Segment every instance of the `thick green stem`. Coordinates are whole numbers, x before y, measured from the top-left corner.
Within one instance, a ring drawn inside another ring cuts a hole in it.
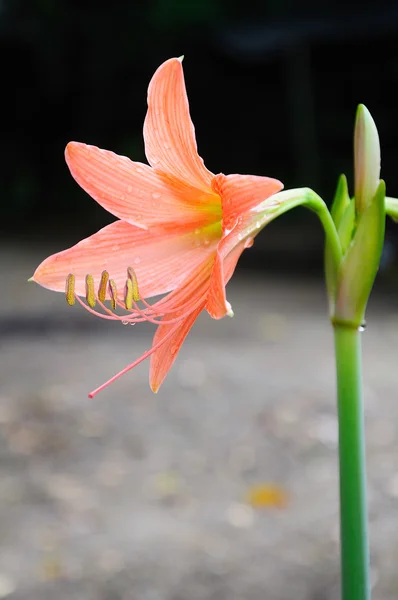
[[[354,328],[340,324],[334,326],[336,363],[337,371],[340,481],[340,526],[341,546],[342,600],[370,600],[369,571],[369,558],[367,524],[365,443],[364,438],[364,415],[362,397],[361,358],[361,345],[360,332]]]

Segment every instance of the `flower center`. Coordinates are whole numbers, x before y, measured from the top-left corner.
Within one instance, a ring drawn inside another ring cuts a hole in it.
[[[196,229],[194,231],[194,242],[196,246],[209,246],[213,242],[217,242],[221,239],[222,235],[222,222],[220,216],[220,219],[212,223]]]

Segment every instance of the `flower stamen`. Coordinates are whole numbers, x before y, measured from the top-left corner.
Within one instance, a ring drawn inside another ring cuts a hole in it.
[[[105,301],[108,282],[109,280],[109,273],[105,270],[101,273],[101,278],[98,290],[98,295],[97,293],[98,299],[99,301],[103,302]]]
[[[84,302],[78,295],[75,295],[75,298],[83,308],[85,308],[87,311],[95,316],[100,317],[107,320],[121,320],[121,317],[112,313],[109,309],[106,309],[108,314],[104,314],[100,313],[92,308],[86,304]]]
[[[205,302],[206,294],[201,294],[198,298],[194,292],[196,285],[197,275],[186,285],[191,291],[196,300],[191,297],[184,302],[179,293],[173,292],[153,304],[149,304],[144,298],[140,296],[137,277],[133,268],[128,266],[123,301],[118,298],[116,280],[110,279],[107,271],[102,272],[97,295],[95,294],[94,279],[91,274],[86,275],[85,280],[86,292],[85,296],[86,302],[75,292],[75,275],[69,274],[66,281],[66,292],[68,304],[73,305],[76,301],[93,315],[109,320],[119,321],[133,325],[140,322],[147,322],[157,325],[168,325],[177,324],[191,312]],[[105,305],[106,287],[109,291],[110,308]],[[114,312],[118,308],[129,313],[121,315]],[[95,309],[97,302],[103,312]],[[139,302],[143,304],[143,308],[139,307]]]
[[[133,298],[134,302],[138,302],[140,300],[140,296],[138,286],[138,281],[135,272],[132,267],[128,267],[127,272],[128,276],[128,280],[131,280],[132,284],[132,290]]]
[[[96,304],[96,299],[94,287],[94,280],[92,275],[88,274],[87,276],[86,274],[86,300],[88,305],[92,308],[94,308]]]
[[[111,305],[113,310],[116,310],[117,300],[117,288],[116,284],[114,280],[110,279],[109,282],[108,286],[110,295]]]
[[[66,284],[65,294],[68,305],[73,306],[75,303],[75,276],[72,274],[67,275]]]
[[[132,280],[129,278],[126,280],[124,297],[125,309],[127,310],[131,310],[133,305],[133,294],[134,296],[133,288],[133,284]]]
[[[142,362],[150,356],[159,348],[172,337],[178,329],[179,325],[173,328],[158,342],[152,346],[152,348],[146,352],[133,362],[100,386],[87,395],[92,398],[109,385],[118,379],[123,375],[129,371]]]
[[[94,396],[122,375],[148,358],[169,340],[178,330],[184,319],[192,313],[205,305],[207,294],[207,290],[203,292],[200,287],[201,279],[201,273],[195,273],[187,279],[183,294],[178,290],[173,291],[151,305],[140,295],[136,273],[132,267],[128,267],[123,301],[118,297],[117,286],[114,279],[110,279],[107,271],[102,272],[97,294],[95,292],[94,277],[89,273],[85,278],[85,300],[75,292],[75,275],[69,274],[66,280],[66,296],[68,304],[72,305],[77,300],[87,311],[96,316],[109,320],[120,321],[125,324],[133,324],[141,322],[147,322],[157,325],[170,327],[169,331],[165,332],[164,336],[147,351],[143,353],[140,357],[98,388],[89,394],[90,398]],[[107,289],[109,294],[110,308],[105,304]],[[127,314],[122,315],[115,312],[117,308],[127,311]],[[94,309],[97,303],[100,308]]]

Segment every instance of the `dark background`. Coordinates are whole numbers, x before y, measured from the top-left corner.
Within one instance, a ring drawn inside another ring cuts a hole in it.
[[[212,172],[235,172],[274,176],[282,180],[286,187],[311,186],[329,203],[339,174],[344,171],[352,182],[352,130],[357,103],[365,103],[375,117],[382,143],[382,173],[391,196],[398,194],[398,121],[396,117],[398,68],[398,4],[394,2],[279,1],[227,0],[134,0],[113,2],[76,0],[4,0],[0,6],[0,52],[2,57],[1,214],[0,226],[2,237],[37,245],[55,238],[69,245],[114,219],[77,187],[64,164],[63,152],[67,141],[75,140],[97,145],[145,162],[142,128],[146,110],[146,86],[157,67],[167,58],[184,54],[185,77],[200,153]],[[244,265],[264,264],[264,251],[268,251],[267,265],[291,265],[293,260],[305,269],[321,262],[322,231],[312,216],[300,210],[284,217],[262,234],[251,253],[246,253]]]

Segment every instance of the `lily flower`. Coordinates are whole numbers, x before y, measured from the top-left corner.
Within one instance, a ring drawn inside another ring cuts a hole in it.
[[[183,342],[199,314],[205,309],[214,320],[233,314],[226,297],[225,287],[232,275],[242,251],[251,245],[254,236],[268,221],[267,210],[274,213],[280,203],[269,198],[284,187],[277,179],[247,175],[215,175],[207,169],[197,151],[194,128],[190,116],[181,59],[173,58],[163,63],[154,74],[148,89],[148,109],[144,125],[145,152],[150,166],[86,144],[70,142],[65,151],[66,161],[75,180],[86,192],[118,220],[68,249],[51,256],[40,264],[31,279],[49,290],[65,292],[69,305],[78,302],[90,312],[103,318],[132,324],[145,321],[158,325],[151,348],[135,361],[90,394],[91,397],[146,358],[150,357],[150,387],[156,392],[173,364]],[[152,304],[147,300],[158,295],[163,296]]]

